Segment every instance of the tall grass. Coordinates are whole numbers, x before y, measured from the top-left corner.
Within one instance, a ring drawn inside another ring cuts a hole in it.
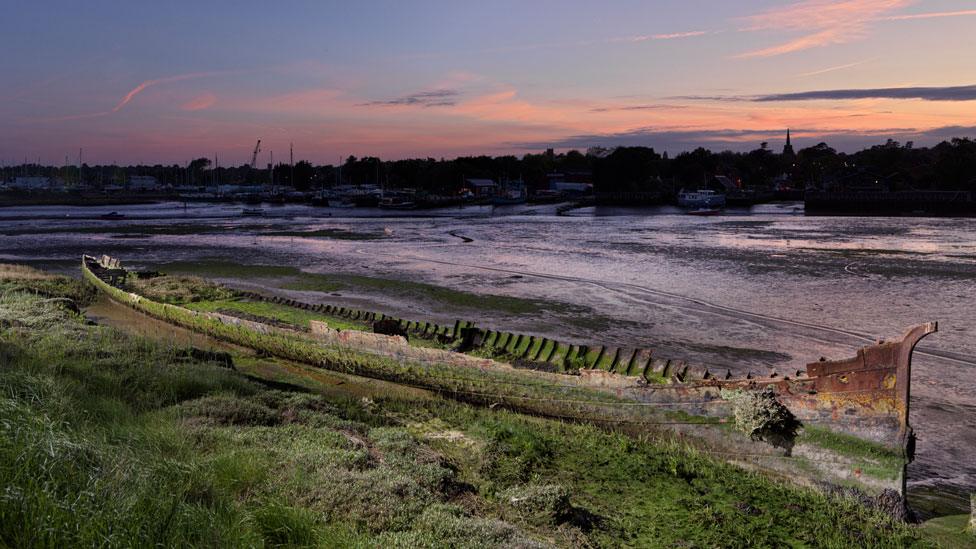
[[[185,360],[185,353],[103,328],[84,325],[76,315],[49,299],[22,293],[5,293],[0,299],[0,346],[4,357],[0,383],[0,545],[22,547],[187,545],[194,546],[322,545],[375,546],[378,536],[404,537],[441,545],[440,536],[418,521],[428,507],[445,503],[455,491],[452,466],[402,428],[367,413],[362,403],[352,400],[328,401],[316,395],[270,390],[219,364]],[[507,524],[502,533],[490,531],[490,541],[515,546],[533,543],[519,527]],[[461,522],[479,520],[467,510],[455,519]],[[489,539],[473,537],[468,542],[482,545]]]
[[[95,288],[78,280],[62,276],[58,276],[23,265],[7,264],[0,263],[0,294],[8,294],[18,292],[25,292],[50,297],[60,297],[72,300],[78,305],[84,305],[92,301],[97,294]]]

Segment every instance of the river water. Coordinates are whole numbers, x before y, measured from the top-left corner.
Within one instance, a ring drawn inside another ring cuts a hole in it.
[[[265,207],[264,218],[243,218],[240,205],[174,204],[111,207],[127,217],[112,222],[98,218],[110,208],[42,207],[0,208],[0,261],[29,262],[74,273],[81,252],[118,255],[128,264],[150,266],[171,261],[222,260],[248,264],[287,265],[318,273],[347,273],[433,284],[467,292],[510,296],[577,307],[528,314],[489,309],[472,318],[484,326],[552,336],[565,341],[654,348],[657,355],[683,359],[736,373],[777,371],[788,374],[821,357],[842,358],[878,338],[898,336],[909,326],[936,319],[941,330],[921,343],[914,358],[911,421],[919,437],[916,462],[909,467],[910,491],[920,501],[936,494],[938,502],[962,513],[969,504],[965,494],[976,487],[976,219],[806,217],[798,204],[771,204],[709,218],[690,217],[670,208],[643,210],[588,208],[557,217],[554,206],[450,209],[392,217],[380,210],[310,208],[302,206]],[[336,302],[417,318],[446,321],[475,314],[421,295],[400,295],[358,286],[332,295],[286,292],[304,299]],[[286,230],[338,230],[372,239],[268,235]],[[268,285],[266,281],[224,274],[225,281],[242,285]],[[179,231],[155,230],[178,225]]]

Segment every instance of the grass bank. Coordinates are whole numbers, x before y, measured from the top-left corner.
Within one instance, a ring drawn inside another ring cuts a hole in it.
[[[420,399],[397,394],[369,399],[337,393],[337,386],[314,376],[314,369],[253,357],[235,357],[236,370],[195,357],[184,348],[128,336],[107,328],[88,325],[62,301],[17,288],[0,295],[0,473],[0,546],[126,546],[158,544],[204,546],[482,547],[595,546],[676,547],[755,546],[904,547],[929,545],[916,529],[894,523],[851,502],[783,484],[718,462],[677,442],[612,434],[594,427],[525,416],[500,409],[479,408],[435,397]],[[58,279],[74,295],[81,285]]]
[[[185,350],[127,337],[113,330],[85,325],[80,318],[51,300],[19,292],[0,296],[3,366],[0,372],[0,471],[0,546],[274,546],[415,547],[508,545],[525,547],[544,546],[559,538],[559,532],[507,522],[459,481],[451,463],[411,433],[394,418],[362,399],[320,396],[305,390],[274,390],[218,363],[193,359]]]
[[[0,295],[23,293],[33,294],[50,298],[62,298],[70,300],[76,305],[80,306],[86,304],[95,298],[97,292],[94,287],[86,284],[81,284],[67,277],[54,275],[28,266],[7,264],[0,264]]]

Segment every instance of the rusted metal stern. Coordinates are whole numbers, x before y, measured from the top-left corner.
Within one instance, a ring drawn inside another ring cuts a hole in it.
[[[909,410],[912,354],[920,340],[938,330],[938,322],[929,322],[912,327],[898,340],[882,340],[873,345],[859,349],[855,357],[833,361],[822,360],[807,365],[807,377],[813,381],[813,391],[825,394],[846,394],[865,405],[864,414],[870,414],[872,410],[891,412],[898,420],[897,440],[910,460],[913,453],[914,440],[909,422]],[[877,406],[891,400],[893,407]]]

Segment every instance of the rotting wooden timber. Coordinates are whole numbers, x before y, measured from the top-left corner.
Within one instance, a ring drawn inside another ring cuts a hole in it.
[[[919,340],[937,330],[936,322],[919,325],[897,339],[866,346],[850,359],[813,362],[793,376],[777,375],[733,377],[728,370],[720,374],[679,361],[655,357],[652,350],[573,345],[535,336],[480,329],[469,322],[456,321],[452,327],[393,318],[381,314],[249,293],[242,296],[366,323],[383,319],[396,321],[410,336],[454,343],[456,349],[476,354],[412,346],[403,337],[329,328],[327,323],[314,322],[308,333],[218,313],[204,313],[153,301],[125,290],[126,272],[116,258],[83,256],[83,276],[115,300],[159,319],[289,359],[303,361],[330,369],[432,389],[474,403],[502,405],[530,413],[621,427],[626,430],[667,429],[737,465],[776,474],[800,484],[850,486],[875,496],[890,490],[905,495],[905,466],[912,459],[914,440],[908,418],[912,352]],[[777,441],[742,435],[728,421],[735,415],[735,394],[770,394],[791,413],[800,429]],[[377,361],[357,361],[350,358],[357,353],[381,358]]]

